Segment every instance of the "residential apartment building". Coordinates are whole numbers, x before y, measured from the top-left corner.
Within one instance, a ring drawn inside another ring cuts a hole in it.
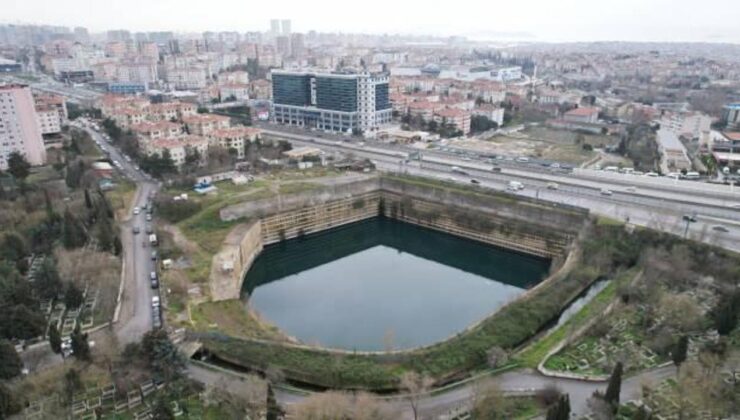
[[[663,115],[659,121],[661,128],[669,130],[680,137],[682,136],[690,139],[699,138],[703,132],[707,132],[711,129],[712,119],[710,116],[697,112],[668,112]]]
[[[470,131],[471,115],[469,112],[454,108],[447,108],[435,112],[433,118],[438,124],[450,124],[467,135]]]
[[[196,114],[188,116],[182,118],[182,120],[185,125],[187,132],[194,135],[207,136],[216,130],[230,127],[230,117],[210,114]]]
[[[29,87],[25,85],[13,84],[0,85],[0,170],[7,170],[7,159],[14,152],[21,153],[31,165],[43,165],[46,160],[46,152],[38,119],[35,110],[35,104]]]
[[[723,120],[728,128],[733,129],[740,129],[740,103],[732,103],[734,104],[729,104],[724,107]]]
[[[597,108],[585,107],[579,107],[566,112],[563,116],[563,120],[568,122],[581,123],[594,123],[598,122],[599,111]]]
[[[656,136],[656,141],[658,145],[658,150],[661,156],[661,169],[665,172],[686,169],[691,169],[692,166],[685,147],[675,133],[666,129],[659,129]]]
[[[218,146],[227,149],[232,149],[236,150],[238,159],[242,159],[245,155],[245,146],[247,142],[255,142],[261,133],[260,129],[250,127],[238,126],[240,127],[221,128],[209,133],[207,137],[209,141],[209,146]]]
[[[335,132],[350,132],[358,130],[370,134],[391,121],[392,109],[389,99],[388,76],[384,74],[358,73],[325,73],[306,71],[298,71],[272,70],[273,120],[278,123],[314,128]]]
[[[504,108],[492,105],[485,104],[472,110],[472,115],[484,116],[490,120],[497,123],[499,127],[503,126],[505,109]]]
[[[163,156],[166,150],[177,167],[183,165],[188,154],[196,150],[198,151],[202,159],[207,159],[208,151],[208,141],[204,138],[200,136],[189,135],[179,139],[168,139],[164,138],[150,141],[144,143],[142,149],[147,156],[157,155]]]
[[[160,121],[156,122],[145,122],[131,126],[131,130],[135,133],[142,139],[148,141],[162,139],[175,139],[183,136],[184,134],[182,125],[178,123],[167,121]]]
[[[42,134],[56,134],[61,132],[63,126],[67,120],[67,113],[66,102],[63,96],[50,94],[42,94],[34,96],[35,108],[40,127]]]

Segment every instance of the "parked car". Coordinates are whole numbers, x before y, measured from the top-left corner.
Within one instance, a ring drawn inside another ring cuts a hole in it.
[[[152,234],[153,233],[153,229],[151,225],[147,223],[145,228],[145,232],[148,234]]]
[[[137,205],[137,207],[134,207],[133,212],[134,215],[136,215],[140,214],[140,209]]]
[[[600,191],[600,194],[605,196],[609,196],[613,195],[613,192],[611,190],[604,188],[603,187]]]
[[[140,233],[140,229],[139,226],[134,226],[133,229],[133,234],[138,234]]]
[[[148,221],[148,222],[152,220],[152,216],[151,214],[147,214],[146,217],[146,221]]]
[[[160,306],[160,297],[155,295],[155,296],[152,297],[152,307],[159,308]]]
[[[150,279],[151,287],[153,289],[158,289],[159,287],[159,283],[157,278],[155,277]]]
[[[721,225],[716,225],[711,228],[716,231],[726,233],[730,231],[725,227]]]
[[[475,179],[471,179],[470,181],[472,184],[476,184],[476,185],[480,184],[480,181],[479,181]]]
[[[151,259],[152,261],[156,261],[157,257],[158,257],[157,252],[158,251],[152,251],[151,254]]]
[[[559,186],[558,183],[554,182],[548,182],[547,185],[547,189],[554,190],[558,190]]]

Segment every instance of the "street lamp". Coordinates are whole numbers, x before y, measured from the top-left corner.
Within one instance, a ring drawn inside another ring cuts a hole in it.
[[[685,214],[684,216],[683,214],[683,219],[686,223],[685,231],[684,234],[684,238],[687,238],[690,223],[696,223],[697,221],[696,215],[694,213],[693,215]]]

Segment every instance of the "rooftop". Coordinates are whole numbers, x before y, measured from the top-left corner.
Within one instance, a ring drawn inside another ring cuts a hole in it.
[[[587,107],[583,107],[579,108],[576,108],[572,110],[566,112],[565,115],[578,116],[589,116],[594,114],[598,114],[599,110],[597,108]]]

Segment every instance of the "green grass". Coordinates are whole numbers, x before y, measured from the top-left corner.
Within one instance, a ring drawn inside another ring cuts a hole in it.
[[[191,314],[193,322],[193,329],[197,331],[219,331],[235,337],[240,337],[281,340],[284,339],[281,332],[275,327],[263,324],[253,317],[247,310],[243,301],[236,299],[216,302],[207,302],[196,305],[191,308]]]
[[[532,368],[536,368],[545,357],[547,353],[567,337],[569,333],[583,326],[594,316],[600,315],[614,299],[620,286],[627,283],[634,277],[636,270],[632,269],[622,273],[614,279],[586,305],[585,305],[564,324],[559,327],[554,331],[530,345],[523,352],[518,355],[516,359],[524,366]]]
[[[316,189],[320,187],[320,185],[315,183],[303,182],[293,182],[289,183],[280,185],[279,190],[280,194],[290,194],[308,191]]]

